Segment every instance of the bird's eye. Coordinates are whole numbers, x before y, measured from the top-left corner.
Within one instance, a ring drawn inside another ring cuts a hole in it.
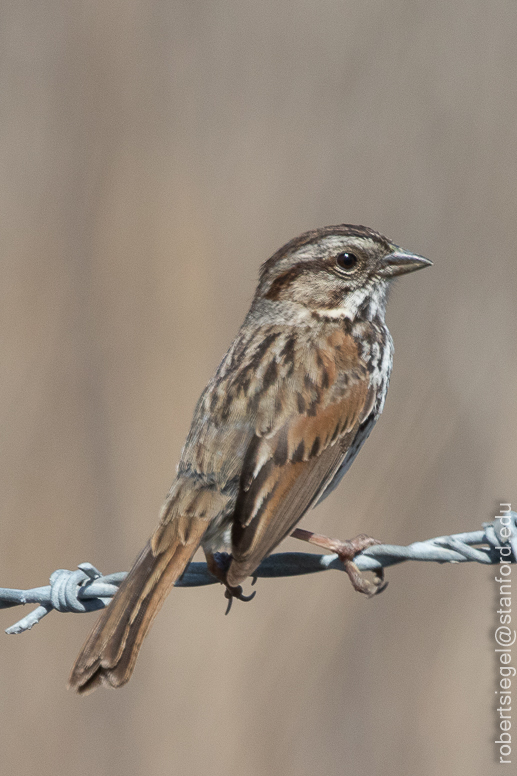
[[[348,272],[352,271],[356,267],[358,263],[358,259],[356,255],[352,253],[345,252],[340,254],[336,258],[336,262],[339,268]]]

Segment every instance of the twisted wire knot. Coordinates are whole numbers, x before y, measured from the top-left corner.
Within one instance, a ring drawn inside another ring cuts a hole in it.
[[[53,572],[50,578],[50,593],[49,595],[50,603],[54,609],[60,612],[68,612],[83,613],[92,609],[91,603],[80,600],[78,596],[80,592],[84,592],[84,588],[83,583],[88,580],[92,581],[101,577],[103,575],[92,564],[84,563],[79,565],[78,569],[73,571],[65,569],[59,569]]]
[[[502,545],[508,544],[512,548],[513,562],[517,562],[517,513],[512,511],[505,515],[496,517],[492,523],[486,523],[482,525],[485,530],[486,539],[495,555],[499,555],[498,550]]]

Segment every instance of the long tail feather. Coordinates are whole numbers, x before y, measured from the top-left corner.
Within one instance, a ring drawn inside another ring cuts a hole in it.
[[[101,685],[114,688],[124,685],[130,678],[142,643],[165,598],[193,556],[207,527],[207,521],[196,517],[190,517],[189,522],[188,540],[174,532],[166,546],[157,553],[150,540],[140,555],[108,607],[104,610],[84,646],[72,669],[68,686],[81,694],[87,694]]]

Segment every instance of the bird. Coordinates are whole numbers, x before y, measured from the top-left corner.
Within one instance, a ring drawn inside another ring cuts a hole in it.
[[[323,499],[340,483],[383,410],[393,362],[393,342],[385,321],[388,292],[394,278],[431,265],[432,261],[403,249],[369,227],[344,224],[311,230],[288,242],[262,265],[255,295],[239,332],[199,399],[173,482],[160,514],[159,523],[108,607],[103,610],[72,669],[68,686],[83,695],[102,685],[115,688],[126,684],[132,674],[142,642],[164,600],[201,545],[210,571],[225,587],[226,598],[247,600],[241,585],[284,538],[290,534],[307,511]],[[340,545],[297,528],[294,534],[326,547],[338,547],[345,562],[376,540],[364,536]],[[362,582],[351,561],[348,571],[356,590],[371,593],[371,583]]]

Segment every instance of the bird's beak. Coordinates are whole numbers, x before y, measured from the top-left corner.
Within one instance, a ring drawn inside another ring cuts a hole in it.
[[[405,251],[397,246],[392,246],[396,249],[382,259],[381,267],[378,271],[381,276],[389,278],[408,273],[421,269],[428,266],[432,266],[432,262],[428,259],[418,255]]]

